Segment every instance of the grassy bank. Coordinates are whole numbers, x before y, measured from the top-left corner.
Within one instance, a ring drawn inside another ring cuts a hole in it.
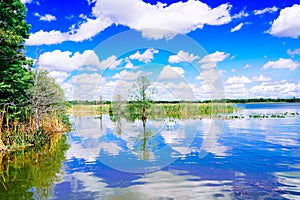
[[[38,126],[36,126],[37,121],[34,116],[28,114],[23,117],[23,119],[19,119],[16,114],[11,114],[2,110],[0,113],[0,151],[12,151],[21,149],[25,148],[29,146],[40,147],[45,145],[50,142],[52,137],[56,137],[56,135],[60,135],[61,133],[69,131],[71,127],[67,114],[58,114],[54,112],[44,117],[38,121]]]

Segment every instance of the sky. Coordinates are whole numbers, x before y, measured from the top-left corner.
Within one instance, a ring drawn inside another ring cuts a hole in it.
[[[71,100],[86,99],[90,100],[102,98],[106,100],[112,100],[119,95],[124,99],[131,98],[137,78],[143,75],[149,79],[152,98],[156,100],[203,100],[219,98],[285,98],[300,97],[300,0],[272,1],[255,0],[251,1],[217,0],[213,1],[209,0],[160,1],[148,0],[63,0],[22,0],[28,10],[26,21],[31,24],[30,37],[26,41],[26,56],[35,60],[38,67],[48,70],[50,74],[64,90],[67,98]]]

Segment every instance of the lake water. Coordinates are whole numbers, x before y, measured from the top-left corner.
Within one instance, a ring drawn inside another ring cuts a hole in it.
[[[300,116],[300,104],[238,104],[245,108],[237,114],[245,116],[252,114],[280,114],[287,117],[281,118],[242,118],[226,120],[204,118],[200,119],[172,119],[137,121],[130,123],[123,119],[113,119],[108,115],[104,115],[100,118],[94,116],[72,117],[76,129],[67,135],[56,145],[52,147],[50,156],[47,152],[31,155],[27,163],[15,164],[10,162],[8,171],[2,172],[2,184],[0,188],[0,199],[138,199],[300,199]]]

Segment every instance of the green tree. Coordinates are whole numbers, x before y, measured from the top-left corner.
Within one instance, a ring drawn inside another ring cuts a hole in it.
[[[140,114],[142,119],[146,119],[147,117],[147,110],[150,108],[151,104],[153,101],[151,97],[151,96],[154,92],[153,91],[150,87],[150,81],[144,76],[140,76],[133,85],[131,96],[130,111],[132,113],[138,117],[139,118]]]
[[[28,66],[32,65],[32,60],[27,60],[24,54],[25,49],[24,44],[25,39],[29,38],[29,32],[30,26],[26,23],[25,19],[26,13],[26,8],[24,4],[18,0],[0,0],[0,105],[2,108],[7,107],[19,107],[24,105],[28,102],[26,96],[26,90],[31,87],[32,83],[32,78],[31,71]]]

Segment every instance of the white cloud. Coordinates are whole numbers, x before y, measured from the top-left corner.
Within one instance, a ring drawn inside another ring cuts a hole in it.
[[[95,19],[89,19],[84,23],[81,24],[78,29],[72,30],[66,34],[70,35],[68,40],[78,42],[91,38],[99,33],[104,30],[112,24],[111,20],[107,18],[101,17],[99,17]]]
[[[115,74],[115,75],[111,77],[115,79],[130,80],[134,80],[138,78],[139,76],[144,75],[149,75],[149,73],[145,73],[145,72],[140,70],[136,72],[124,70],[120,72]]]
[[[91,5],[91,4],[96,2],[96,0],[87,0],[88,4]]]
[[[92,10],[95,19],[88,19],[76,29],[71,28],[71,30],[67,32],[62,32],[54,30],[48,32],[41,30],[35,33],[30,34],[30,38],[26,41],[26,45],[58,44],[67,41],[82,41],[91,38],[113,24],[121,24],[142,32],[143,36],[154,39],[160,39],[164,37],[169,38],[174,36],[179,33],[184,34],[199,28],[201,29],[205,25],[221,25],[229,23],[232,20],[229,12],[232,7],[228,4],[223,4],[215,8],[210,8],[207,4],[194,0],[190,0],[186,2],[179,2],[166,6],[165,4],[159,3],[152,5],[139,0],[124,0],[121,2],[116,3],[110,0],[97,0]],[[90,3],[95,1],[89,1]]]
[[[68,40],[69,37],[67,33],[61,33],[60,31],[54,30],[47,32],[41,30],[37,32],[32,34],[31,33],[29,39],[26,40],[25,44],[29,46],[40,45],[44,44],[48,45],[53,44],[58,44]]]
[[[225,59],[229,57],[230,54],[223,52],[222,52],[217,51],[213,53],[205,56],[204,57],[199,63],[215,63],[224,61]]]
[[[250,15],[243,10],[237,14],[233,15],[232,17],[233,19],[237,19],[244,18],[249,16]]]
[[[259,10],[255,10],[253,11],[254,15],[260,15],[266,13],[272,13],[278,11],[278,8],[276,6],[272,6],[274,7],[271,7]]]
[[[239,24],[233,28],[232,27],[231,32],[239,31],[242,27],[243,27],[244,23],[241,23]]]
[[[99,97],[100,96],[96,96],[97,92],[97,85],[105,85],[105,78],[103,78],[100,74],[96,73],[91,74],[87,73],[83,73],[72,77],[67,83],[68,84],[72,85],[73,89],[73,91],[72,98],[75,99],[82,100],[80,99],[85,99],[92,100]]]
[[[232,7],[228,4],[223,4],[215,8],[210,8],[207,4],[194,0],[189,0],[186,2],[176,2],[166,7],[166,4],[158,3],[156,5],[152,5],[139,0],[123,0],[117,4],[110,0],[98,0],[95,7],[93,9],[93,14],[98,17],[103,16],[110,18],[115,23],[124,25],[136,30],[140,30],[144,36],[155,39],[159,39],[165,37],[172,37],[178,33],[184,34],[199,28],[201,29],[205,24],[210,25],[220,25],[228,23],[232,20],[229,12]],[[162,29],[165,31],[154,30],[156,29]]]
[[[271,81],[271,78],[269,77],[265,77],[264,75],[260,75],[258,78],[258,76],[254,76],[252,79],[253,81],[260,82],[266,82]]]
[[[158,80],[164,80],[177,79],[181,77],[183,77],[185,72],[183,68],[179,67],[173,67],[169,65],[168,65],[164,67],[160,73],[158,77]]]
[[[70,74],[66,73],[67,72],[51,71],[53,72],[49,72],[49,76],[54,78],[58,84],[62,84],[64,80],[68,77],[69,77]]]
[[[300,91],[300,85],[299,83],[291,82],[284,80],[283,80],[279,82],[263,82],[259,85],[253,86],[250,90],[253,96],[260,97],[276,98],[281,97],[281,98],[299,97]]]
[[[246,64],[244,67],[244,69],[246,69],[251,68],[251,65],[250,64]]]
[[[73,53],[69,51],[53,50],[55,51],[43,53],[39,58],[39,66],[44,67],[51,71],[61,71],[68,72],[79,69],[81,67],[86,66],[90,66],[95,68],[95,70],[100,69],[104,69],[108,68],[113,69],[121,63],[121,60],[117,60],[116,56],[112,56],[103,61],[99,61],[98,57],[94,51],[92,50],[87,50],[82,53],[77,52]]]
[[[117,57],[114,55],[111,56],[104,60],[98,63],[98,68],[102,70],[108,68],[112,70],[114,69],[122,63],[122,59],[117,60]]]
[[[247,90],[244,83],[235,83],[233,84],[225,85],[225,88],[226,98],[245,98],[249,97],[249,93],[248,88]]]
[[[265,70],[270,68],[275,69],[287,69],[291,71],[297,69],[300,65],[300,63],[296,62],[292,61],[294,60],[281,58],[276,61],[270,61],[265,64],[265,65],[261,68]]]
[[[193,86],[181,79],[176,82],[155,82],[151,84],[154,90],[159,92],[155,92],[153,96],[153,99],[158,100],[166,100],[164,101],[176,100],[180,101],[181,100],[195,100],[194,94],[193,91]]]
[[[56,19],[56,17],[50,14],[46,14],[43,16],[36,12],[34,15],[40,18],[39,19],[39,20],[44,21],[48,21],[49,22],[57,20]]]
[[[138,66],[134,66],[132,62],[127,58],[125,60],[126,64],[125,65],[125,69],[134,69],[138,68]]]
[[[289,49],[287,51],[288,55],[292,57],[294,57],[296,55],[300,56],[300,48],[294,50],[293,51]]]
[[[204,80],[208,83],[212,83],[220,79],[220,75],[218,71],[214,69],[206,69],[208,70],[204,70],[203,73],[202,71],[198,77],[195,78],[198,80]]]
[[[194,60],[199,59],[199,57],[193,54],[189,54],[189,53],[182,50],[181,50],[176,54],[178,55],[172,55],[168,58],[168,62],[171,63],[189,62],[193,62]]]
[[[145,52],[141,54],[138,50],[135,54],[129,56],[130,59],[135,60],[139,60],[141,62],[147,63],[151,62],[154,58],[154,54],[157,54],[159,51],[153,48],[152,48],[145,50]]]
[[[63,52],[59,50],[55,50],[55,51],[43,53],[39,58],[39,66],[45,67],[49,70],[62,71],[68,72],[72,71],[76,69],[83,64],[81,59],[74,58],[75,56],[72,56],[72,52],[68,51]],[[73,54],[75,55],[77,53]]]
[[[25,4],[25,3],[29,3],[28,4],[32,2],[32,0],[21,0],[21,2]]]
[[[206,70],[212,69],[216,68],[217,64],[213,62],[209,63],[205,63],[201,65],[201,69]]]
[[[248,78],[244,76],[238,77],[240,76],[232,76],[234,77],[229,77],[226,81],[225,83],[228,84],[240,84],[251,83],[252,81]]]
[[[65,41],[73,41],[77,42],[92,38],[94,36],[102,31],[108,27],[112,24],[111,20],[107,18],[99,17],[100,18],[92,19],[87,19],[87,21],[81,24],[78,29],[71,28],[71,30],[67,32],[61,32],[56,30],[52,30],[48,32],[46,31],[41,30],[37,32],[30,34],[30,38],[26,40],[26,45],[32,46],[36,46],[46,44],[46,45],[57,44],[61,43]]]
[[[295,4],[291,7],[288,7],[281,10],[279,15],[277,19],[276,18],[272,24],[272,26],[268,32],[269,34],[279,37],[285,37],[298,38],[300,35],[300,5]]]

